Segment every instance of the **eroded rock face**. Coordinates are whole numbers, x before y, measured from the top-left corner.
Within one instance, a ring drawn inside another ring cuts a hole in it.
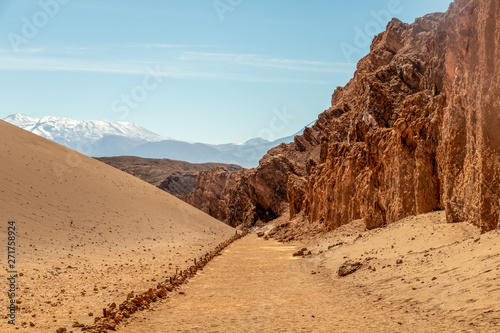
[[[321,141],[324,137],[324,133],[328,133],[331,121],[338,115],[337,111],[327,111],[321,114],[312,128],[306,128],[303,135],[295,137],[295,142],[288,144],[282,144],[270,150],[262,159],[258,167],[250,170],[245,169],[237,172],[229,172],[220,168],[200,172],[197,178],[195,190],[182,199],[212,216],[233,226],[241,225],[252,226],[259,221],[266,222],[275,218],[287,210],[288,202],[287,196],[292,194],[289,190],[289,176],[296,175],[304,185],[308,174],[317,163],[313,161],[320,155]],[[305,188],[301,188],[303,193]]]
[[[444,87],[449,95],[447,100],[448,104],[444,111],[442,126],[442,144],[439,148],[443,173],[443,201],[449,221],[469,221],[477,224],[484,230],[500,228],[500,8],[500,3],[494,0],[473,1],[469,3],[463,0],[457,2],[451,12],[449,25],[445,25],[448,46],[446,54]]]
[[[317,122],[293,143],[272,149],[262,160],[258,168],[236,172],[226,172],[216,169],[199,175],[195,191],[186,198],[187,202],[232,225],[240,224],[251,225],[260,220],[266,221],[283,213],[285,205],[289,205],[291,219],[301,212],[312,222],[321,221],[327,231],[363,217],[368,228],[374,228],[409,216],[445,208],[448,222],[470,221],[486,231],[500,227],[500,5],[497,0],[456,0],[447,12],[427,15],[408,25],[395,19],[388,24],[387,30],[374,38],[370,53],[360,61],[353,79],[345,87],[336,89],[332,97],[332,107],[320,115]]]
[[[187,162],[167,159],[155,159],[143,158],[132,156],[117,156],[113,157],[101,157],[96,159],[118,169],[130,174],[147,182],[173,195],[185,195],[194,190],[198,172],[205,170],[210,170],[216,167],[224,168],[230,171],[236,171],[241,169],[241,167],[233,164],[211,163],[192,164]]]
[[[292,160],[286,158],[281,153],[264,158],[256,169],[242,170],[238,172],[229,172],[221,168],[216,168],[211,171],[201,171],[197,178],[195,191],[184,197],[187,202],[220,220],[234,226],[241,224],[252,226],[259,220],[267,222],[281,215],[285,207],[288,175],[301,173],[299,166]]]

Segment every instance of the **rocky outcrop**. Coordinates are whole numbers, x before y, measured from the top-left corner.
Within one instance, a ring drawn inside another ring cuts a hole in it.
[[[215,217],[234,225],[241,223],[248,225],[271,219],[283,213],[287,204],[291,219],[300,214],[312,222],[321,222],[327,231],[356,219],[364,219],[368,228],[375,228],[410,215],[445,209],[448,222],[469,221],[487,231],[500,227],[500,51],[500,3],[495,0],[456,0],[446,13],[429,14],[408,25],[394,18],[388,25],[386,31],[375,37],[369,54],[359,62],[353,78],[345,87],[336,89],[332,97],[332,107],[320,115],[317,122],[293,143],[274,148],[261,161],[259,167],[234,173],[217,170],[201,173],[197,180],[196,190],[184,199]]]
[[[233,226],[241,224],[252,226],[258,221],[268,222],[282,214],[286,205],[285,201],[286,197],[288,175],[301,172],[297,164],[279,154],[262,161],[257,169],[244,170],[237,172],[229,172],[224,169],[216,168],[211,171],[203,171],[197,176],[196,189],[185,198],[188,202],[216,218]]]
[[[244,169],[233,173],[220,168],[215,168],[210,171],[203,171],[198,174],[195,190],[186,196],[181,197],[182,199],[212,216],[233,226],[241,225],[252,226],[259,222],[268,222],[287,211],[288,203],[288,184],[290,175],[296,175],[303,180],[316,164],[315,160],[321,149],[321,139],[329,130],[331,121],[338,115],[337,111],[327,110],[319,116],[313,127],[305,129],[301,136],[296,136],[293,143],[287,144],[282,144],[270,150],[261,160],[258,167],[253,169]]]
[[[224,168],[229,171],[236,171],[241,169],[239,165],[216,163],[205,163],[195,164],[187,162],[168,159],[152,159],[133,156],[118,156],[114,157],[107,157],[95,158],[98,160],[143,180],[173,195],[185,195],[191,192],[195,189],[195,184],[198,173],[203,170],[210,170],[216,167]]]

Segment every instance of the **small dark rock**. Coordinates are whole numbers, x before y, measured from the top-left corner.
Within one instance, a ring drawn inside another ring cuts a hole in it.
[[[362,263],[360,262],[347,261],[339,268],[338,273],[338,275],[342,277],[345,276],[349,275],[353,273],[362,267]]]
[[[335,247],[340,246],[344,244],[343,242],[338,242],[338,243],[330,245],[329,247],[328,245],[328,250],[329,250]]]
[[[302,249],[294,253],[293,254],[294,258],[296,256],[302,256],[307,255],[312,253],[310,251],[307,253],[306,254],[307,249],[308,248],[302,248]]]
[[[77,321],[75,321],[72,326],[73,327],[84,327],[85,325],[80,323]]]

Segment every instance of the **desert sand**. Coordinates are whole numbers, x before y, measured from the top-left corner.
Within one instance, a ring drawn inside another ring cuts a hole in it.
[[[500,231],[496,231],[480,234],[479,229],[468,223],[446,223],[445,212],[440,211],[406,218],[386,227],[367,231],[361,223],[344,226],[321,241],[313,241],[317,244],[310,249],[316,254],[309,259],[320,267],[334,272],[347,260],[363,263],[362,269],[341,279],[347,283],[362,286],[367,294],[376,296],[383,305],[404,308],[408,306],[417,317],[430,317],[441,314],[453,318],[454,322],[469,325],[473,331],[483,331],[487,328],[493,327],[500,331],[500,250]],[[342,243],[327,250],[331,245]]]
[[[300,247],[250,235],[232,244],[175,295],[132,319],[118,331],[126,333],[143,332],[499,332],[500,326],[499,287],[495,280],[499,274],[498,246],[494,249],[499,233],[479,236],[476,230],[467,225],[447,225],[442,223],[442,213],[432,213],[390,226],[383,230],[367,231],[352,226],[324,236],[320,243],[311,246],[312,254],[304,257],[292,256]],[[363,264],[358,271],[345,277],[338,277],[337,269],[348,258],[360,260]],[[332,241],[346,242],[328,249]],[[397,266],[396,261],[401,258],[403,262]]]
[[[19,308],[15,328],[7,324],[7,283],[3,283],[5,290],[0,291],[0,303],[2,307],[0,332],[53,332],[63,326],[70,332],[75,321],[89,326],[110,302],[122,302],[130,291],[143,292],[156,285],[156,280],[171,275],[176,269],[188,267],[193,258],[205,253],[235,233],[233,229],[157,188],[123,172],[4,122],[0,121],[0,230],[2,267],[7,267],[7,224],[9,220],[16,220],[17,241],[16,268],[19,274],[17,281],[17,300]],[[7,269],[2,269],[0,277],[5,282]]]

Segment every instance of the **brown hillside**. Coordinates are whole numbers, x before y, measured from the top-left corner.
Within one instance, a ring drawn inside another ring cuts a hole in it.
[[[109,157],[95,158],[98,160],[143,180],[173,195],[186,195],[194,190],[197,175],[201,171],[211,170],[216,167],[220,167],[230,171],[239,171],[241,167],[233,164],[211,163],[205,163],[195,164],[187,162],[168,159],[157,159],[143,158],[132,156],[119,156],[117,157]]]

